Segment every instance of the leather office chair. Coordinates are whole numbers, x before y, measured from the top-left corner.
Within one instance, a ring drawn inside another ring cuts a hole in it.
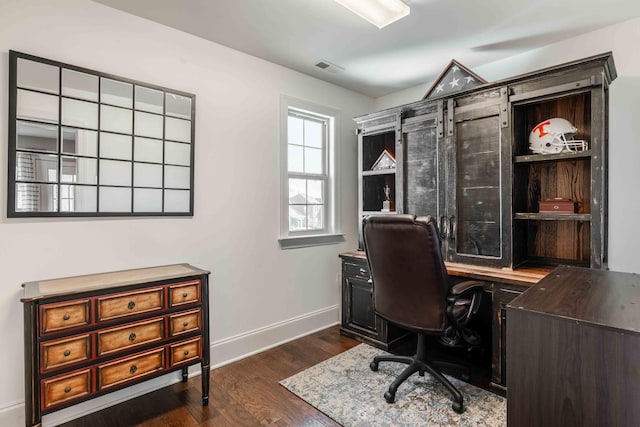
[[[426,358],[426,335],[434,335],[445,338],[444,342],[455,345],[477,346],[480,341],[479,336],[466,328],[466,324],[479,307],[482,291],[482,282],[468,281],[450,286],[447,271],[441,255],[440,240],[435,220],[431,217],[417,217],[410,215],[394,215],[390,216],[371,216],[364,219],[363,228],[365,248],[373,282],[375,313],[390,322],[417,334],[417,347],[415,356],[376,356],[369,366],[372,370],[377,372],[379,363],[388,361],[404,363],[409,365],[392,383],[384,396],[387,403],[394,403],[397,388],[416,371],[422,376],[428,372],[441,382],[453,396],[452,408],[459,414],[464,411],[462,394],[433,366],[437,363],[429,363]]]

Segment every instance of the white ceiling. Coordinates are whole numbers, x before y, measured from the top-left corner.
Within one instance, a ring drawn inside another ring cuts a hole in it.
[[[481,65],[625,20],[640,16],[640,0],[410,0],[411,14],[381,30],[331,0],[93,0],[106,5],[172,27],[373,97],[377,97],[420,84],[429,85],[453,58],[472,70]],[[323,59],[344,69],[335,73],[320,70],[313,65]]]

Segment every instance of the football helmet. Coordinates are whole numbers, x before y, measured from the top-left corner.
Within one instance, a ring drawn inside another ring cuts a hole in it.
[[[529,136],[529,147],[532,152],[536,154],[551,154],[566,151],[576,152],[577,151],[584,151],[588,149],[588,145],[587,141],[573,139],[578,130],[568,120],[561,118],[551,118],[540,123],[534,127]]]

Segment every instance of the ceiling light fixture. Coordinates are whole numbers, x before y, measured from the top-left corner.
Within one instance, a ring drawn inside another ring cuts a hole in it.
[[[338,3],[379,28],[382,28],[410,14],[410,7],[402,0],[334,0]]]

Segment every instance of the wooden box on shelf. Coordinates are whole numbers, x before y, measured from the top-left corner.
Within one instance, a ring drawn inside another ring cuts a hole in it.
[[[557,213],[559,214],[576,213],[577,205],[573,200],[566,198],[550,198],[539,202],[539,213]]]

